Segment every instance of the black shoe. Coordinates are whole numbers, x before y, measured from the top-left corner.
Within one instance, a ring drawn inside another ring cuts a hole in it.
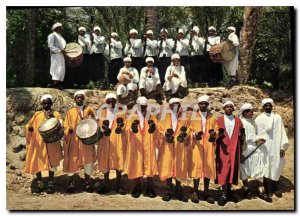
[[[243,191],[243,194],[244,198],[249,199],[253,198],[252,197],[252,194],[250,190],[248,189],[247,189]]]
[[[32,193],[35,194],[39,194],[43,191],[44,187],[43,182],[41,181],[37,181],[37,186],[32,189]]]
[[[67,187],[66,192],[69,193],[74,193],[76,189],[74,185],[74,183],[72,183]]]
[[[153,198],[157,197],[156,196],[156,195],[155,191],[151,188],[147,188],[147,192],[146,192],[148,197]]]
[[[171,200],[173,194],[171,193],[173,192],[167,192],[162,198],[162,200],[167,202]]]
[[[126,192],[124,188],[122,187],[117,187],[116,190],[117,193],[121,195],[126,195]]]
[[[94,192],[94,188],[88,183],[90,182],[85,182],[85,186],[84,190],[88,193],[93,193]]]
[[[227,202],[228,200],[226,194],[221,194],[223,195],[219,198],[218,203],[219,206],[224,206]]]
[[[208,193],[205,193],[203,197],[204,200],[211,204],[214,204],[215,201],[213,197],[209,196]]]
[[[142,192],[140,188],[137,187],[136,186],[131,194],[132,197],[137,198],[141,195]]]
[[[274,193],[275,196],[279,198],[283,197],[282,196],[282,192],[279,190],[275,190]]]
[[[179,201],[186,202],[188,202],[188,198],[186,196],[183,192],[184,191],[177,191],[176,193],[176,197],[177,197]]]
[[[46,191],[47,194],[54,194],[55,193],[55,189],[52,181],[49,181],[48,184]]]
[[[192,196],[191,197],[191,201],[194,203],[199,203],[199,193],[198,192],[194,192]]]
[[[263,200],[267,202],[272,203],[273,200],[272,199],[270,196],[270,195],[267,194],[263,192],[264,193],[260,193],[258,197]]]
[[[103,184],[97,189],[97,193],[101,194],[105,194],[111,191],[110,190],[110,189],[108,185],[107,184]]]

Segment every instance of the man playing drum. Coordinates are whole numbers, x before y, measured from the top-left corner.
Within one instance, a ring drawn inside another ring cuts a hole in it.
[[[93,164],[96,159],[95,144],[89,145],[83,144],[81,140],[75,135],[76,128],[81,121],[88,118],[95,118],[95,113],[92,107],[84,105],[84,101],[86,96],[83,90],[75,92],[74,98],[76,106],[70,109],[67,113],[64,122],[64,130],[65,134],[64,141],[64,153],[63,170],[70,178],[69,185],[67,189],[67,192],[71,193],[75,191],[74,173],[79,172],[80,168],[84,168],[85,184],[85,191],[89,192],[93,192],[93,187],[90,182],[90,176],[93,170]]]
[[[51,60],[50,73],[52,77],[53,83],[53,87],[61,89],[62,87],[62,82],[64,81],[65,73],[65,57],[64,59],[65,51],[64,51],[66,44],[66,42],[60,33],[62,30],[62,24],[60,23],[55,23],[52,27],[53,33],[51,33],[48,37],[48,46],[50,50]],[[50,84],[49,87],[51,86]]]
[[[38,130],[39,126],[47,119],[53,118],[57,118],[62,125],[62,117],[58,112],[51,109],[52,104],[52,96],[48,94],[41,96],[41,102],[43,107],[43,111],[39,111],[35,112],[33,116],[26,125],[26,158],[24,166],[24,173],[36,174],[37,180],[37,187],[32,189],[32,193],[41,193],[44,188],[41,172],[49,170],[49,177],[48,184],[46,188],[46,192],[50,194],[54,193],[55,191],[53,182],[54,178],[54,173],[59,165],[62,158],[62,148],[59,140],[55,143],[47,144],[44,142]]]

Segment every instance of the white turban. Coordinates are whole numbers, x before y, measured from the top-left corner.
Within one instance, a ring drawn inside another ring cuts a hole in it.
[[[137,104],[142,105],[147,105],[148,99],[147,98],[142,96],[143,97],[139,97],[136,102]]]
[[[174,103],[179,103],[182,101],[178,98],[174,98],[170,99],[169,103],[170,105]]]
[[[135,29],[131,29],[129,33],[131,34],[135,33],[138,34],[138,31]]]
[[[177,59],[181,59],[180,58],[179,54],[175,53],[171,56],[171,60]]]
[[[193,29],[197,34],[199,33],[199,29],[198,26],[194,26]]]
[[[266,98],[262,100],[262,106],[263,106],[267,103],[271,103],[273,106],[274,102],[273,99],[269,98]]]
[[[179,29],[178,32],[179,33],[184,33],[183,29]]]
[[[240,109],[241,114],[246,110],[252,110],[253,108],[252,104],[248,103],[246,103],[242,105]]]
[[[111,36],[115,36],[118,37],[118,34],[116,32],[112,32],[111,35]]]
[[[164,28],[163,29],[162,28],[160,32],[164,32],[168,33],[168,30]]]
[[[207,95],[202,95],[204,96],[200,96],[197,100],[198,103],[202,102],[206,102],[209,103],[209,96]]]
[[[123,62],[129,61],[132,62],[132,59],[129,57],[125,57],[123,60]]]
[[[232,104],[230,105],[234,106],[234,103],[231,101],[227,101],[223,104],[223,108],[227,105]]]
[[[112,93],[107,93],[109,94],[106,94],[105,98],[106,100],[110,98],[112,98],[117,99],[117,98],[116,94]]]
[[[211,26],[207,29],[210,30],[216,31],[216,28],[213,26]]]
[[[154,63],[154,59],[151,57],[147,57],[145,61],[146,63],[150,61]]]
[[[62,27],[62,24],[58,22],[56,23],[52,26],[52,30],[56,29],[58,27]]]
[[[227,28],[227,30],[231,30],[235,32],[236,30],[236,28],[231,26]]]
[[[79,26],[78,31],[82,31],[86,32],[86,28],[84,27],[80,27]]]
[[[95,26],[93,30],[94,31],[99,30],[100,34],[101,32],[101,31],[100,27],[96,26]]]
[[[43,102],[43,100],[50,99],[52,101],[53,98],[52,97],[50,94],[46,94],[41,97],[41,102]]]
[[[78,90],[80,91],[76,91],[74,94],[74,98],[78,95],[84,95],[82,96],[86,97],[84,90]]]
[[[145,33],[148,34],[152,34],[153,36],[153,31],[151,30],[149,30]]]

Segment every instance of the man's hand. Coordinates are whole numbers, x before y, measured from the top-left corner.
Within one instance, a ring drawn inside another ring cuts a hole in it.
[[[284,157],[285,155],[285,151],[284,150],[280,150],[280,157]]]
[[[265,143],[267,141],[264,139],[260,138],[256,141],[258,142],[256,143],[260,145]]]
[[[170,81],[171,81],[173,77],[173,75],[172,77],[171,75],[166,78]]]
[[[31,126],[29,126],[28,129],[29,132],[33,132],[34,130],[35,129]]]
[[[174,73],[173,76],[174,77],[179,78],[179,76],[178,75]]]

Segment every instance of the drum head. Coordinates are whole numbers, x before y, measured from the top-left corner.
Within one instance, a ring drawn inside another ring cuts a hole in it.
[[[233,44],[226,42],[222,42],[225,44],[223,44],[221,53],[222,57],[225,61],[230,61],[234,58],[236,53],[235,52],[235,46]]]
[[[55,118],[49,118],[51,119],[47,119],[40,124],[39,129],[38,127],[39,132],[43,133],[52,129],[58,124],[58,120]]]
[[[68,44],[67,44],[65,49],[66,53],[66,56],[72,59],[77,57],[81,55],[83,51],[82,47],[77,43],[70,43]]]
[[[85,119],[84,121],[83,119],[77,127],[76,130],[76,134],[80,139],[84,139],[92,137],[97,131],[98,127],[97,122],[93,119]]]

